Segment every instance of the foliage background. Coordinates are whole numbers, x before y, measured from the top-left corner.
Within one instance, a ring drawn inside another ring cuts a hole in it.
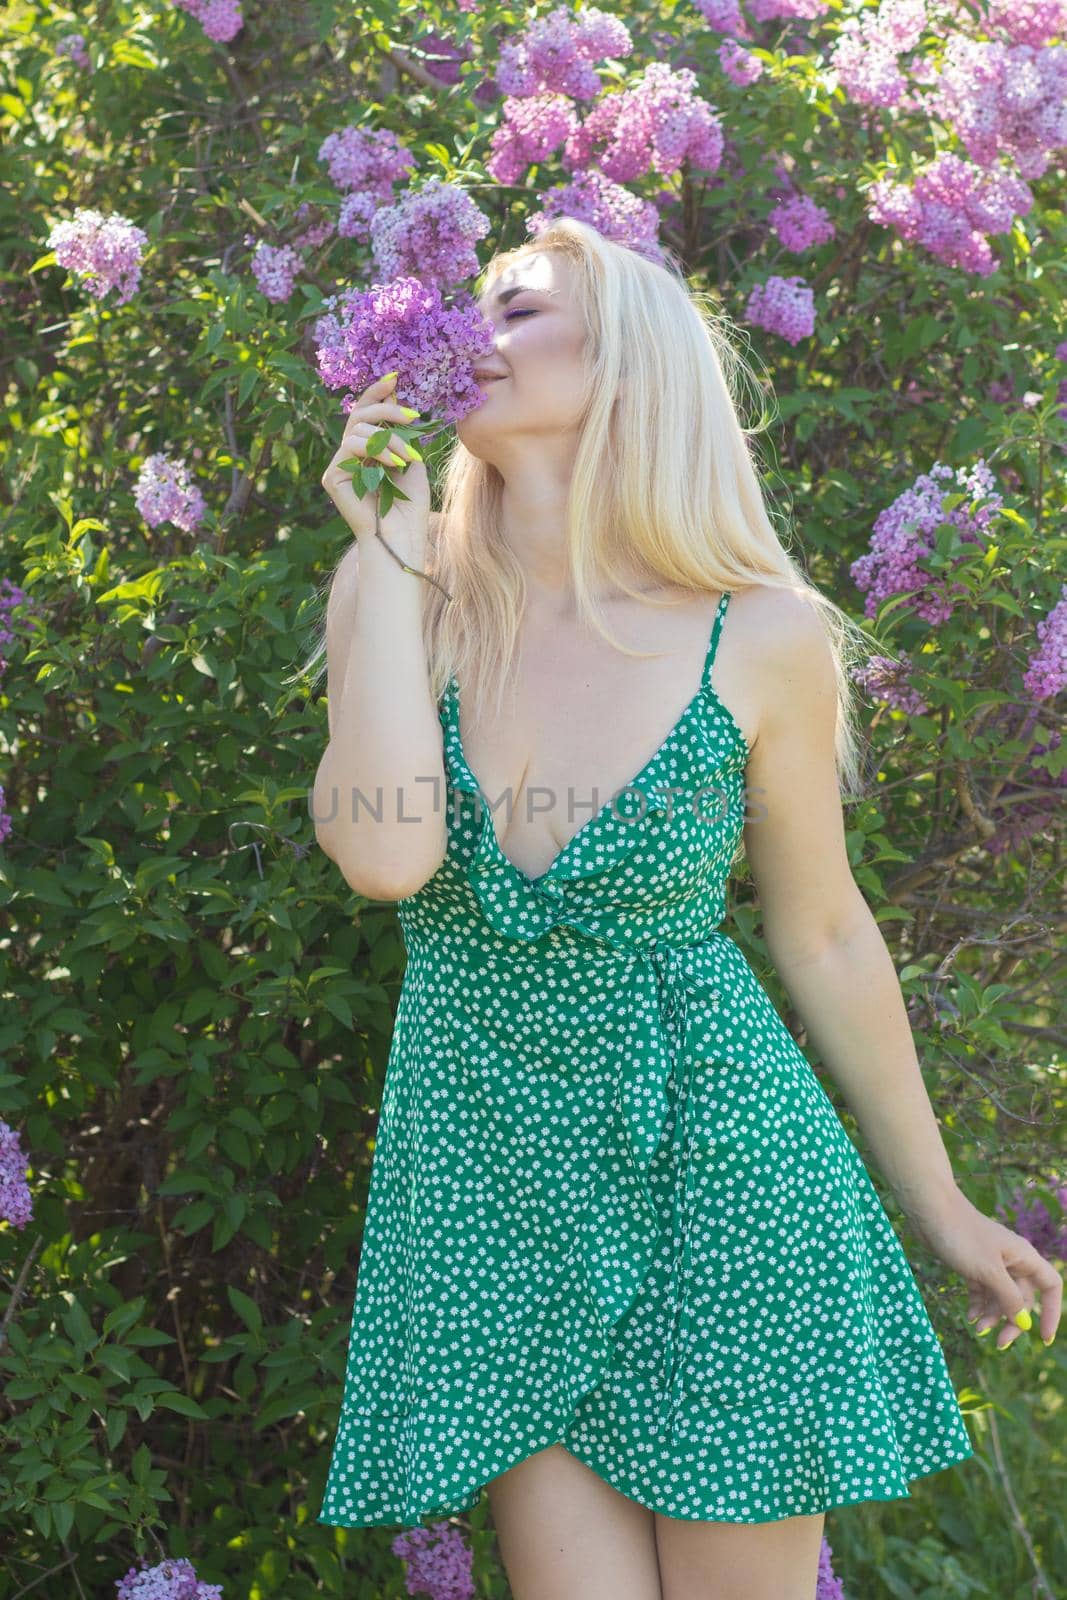
[[[552,161],[515,187],[489,178],[483,163],[501,103],[479,86],[526,9],[488,3],[472,13],[385,0],[249,5],[236,38],[219,44],[174,5],[93,2],[77,8],[15,2],[4,11],[1,289],[4,309],[1,568],[32,600],[0,685],[0,754],[12,831],[1,848],[0,1111],[30,1153],[34,1216],[25,1231],[0,1225],[4,1309],[0,1414],[0,1596],[107,1596],[137,1556],[186,1555],[229,1595],[401,1596],[405,1582],[387,1530],[339,1530],[315,1524],[338,1407],[376,1118],[404,954],[393,907],[355,897],[315,845],[306,797],[327,736],[323,698],[284,681],[304,657],[347,532],[318,482],[342,429],[337,403],[317,378],[308,330],[329,292],[371,280],[367,250],[336,236],[308,255],[288,302],[267,301],[249,269],[250,238],[287,239],[300,203],[337,207],[317,148],[347,122],[392,128],[415,153],[419,173],[461,182],[493,222],[479,258],[521,240],[535,194],[564,176]],[[947,267],[864,216],[864,191],[875,177],[956,142],[943,126],[854,104],[826,79],[826,52],[845,14],[836,0],[813,22],[781,17],[755,29],[765,75],[748,89],[724,77],[700,13],[668,2],[626,8],[636,47],[623,75],[656,58],[656,29],[682,38],[729,133],[730,157],[718,175],[679,173],[673,238],[695,287],[714,290],[742,326],[747,292],[770,271],[803,271],[816,292],[816,332],[798,345],[749,329],[773,423],[762,442],[771,509],[815,580],[858,618],[863,602],[850,575],[879,511],[933,463],[991,463],[1005,504],[989,542],[938,544],[967,598],[936,628],[898,601],[882,606],[871,630],[912,660],[926,713],[869,705],[870,787],[847,816],[852,866],[896,957],[930,1091],[961,1186],[982,1209],[1007,1208],[1023,1183],[1055,1207],[1064,1129],[1062,830],[1057,815],[1003,847],[1008,807],[1062,769],[1030,748],[1063,726],[1053,704],[1020,740],[1021,677],[1063,570],[1066,428],[1058,390],[1066,230],[1055,170],[1033,183],[1035,207],[994,241],[998,269],[987,279]],[[848,1596],[1050,1596],[1067,1577],[1063,1348],[1022,1337],[1003,1355],[971,1338],[961,1286],[925,1254],[881,1185],[944,1345],[978,1453],[972,1463],[914,1484],[912,1501],[831,1511],[826,1528]],[[140,290],[125,306],[94,300],[47,252],[49,227],[84,205],[130,217],[150,238]],[[131,492],[144,457],[163,449],[191,462],[209,509],[196,532],[146,527]],[[832,209],[838,236],[799,263],[782,252],[764,222],[775,160]],[[733,933],[796,1029],[761,940],[759,909],[743,871],[735,883]],[[506,1595],[484,1500],[468,1522],[479,1595]],[[431,32],[471,41],[471,61],[450,85],[433,78],[419,49]],[[75,26],[85,35],[92,70],[80,70],[55,47]]]

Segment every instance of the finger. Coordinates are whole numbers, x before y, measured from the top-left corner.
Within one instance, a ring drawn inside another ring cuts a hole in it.
[[[384,444],[374,451],[368,451],[367,442],[373,435],[381,430],[372,424],[360,423],[344,439],[341,453],[348,455],[354,452],[367,457],[376,457],[393,465],[405,466],[411,461],[422,461],[420,451],[390,432]]]
[[[1008,1325],[1000,1331],[995,1340],[995,1348],[1004,1349],[1033,1326],[1029,1308],[1034,1304],[1035,1295],[1028,1275],[1017,1268],[1015,1277],[1004,1265],[994,1269],[994,1277],[991,1286],[1000,1315],[1008,1319]]]
[[[385,398],[395,388],[398,376],[398,370],[383,375],[370,384],[362,393],[357,403],[361,405],[368,400],[376,400]]]
[[[1040,1315],[1038,1324],[1041,1338],[1045,1344],[1051,1344],[1059,1325],[1062,1310],[1063,1282],[1061,1275],[1052,1264],[1039,1254],[1037,1263],[1033,1270],[1032,1279],[1040,1300]]]

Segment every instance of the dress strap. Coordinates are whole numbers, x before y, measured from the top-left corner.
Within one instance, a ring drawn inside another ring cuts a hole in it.
[[[730,591],[724,590],[722,594],[715,613],[702,678],[702,688],[710,688],[712,671],[718,643],[727,606],[730,596]]]

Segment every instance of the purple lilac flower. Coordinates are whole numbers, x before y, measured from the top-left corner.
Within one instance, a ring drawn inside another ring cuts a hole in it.
[[[889,108],[901,103],[908,81],[897,65],[897,58],[918,45],[926,24],[926,0],[883,0],[882,6],[845,17],[830,56],[830,65],[847,97],[857,103]]]
[[[998,29],[1015,42],[1037,47],[1067,33],[1067,0],[986,0],[984,27],[988,29]]]
[[[476,275],[480,269],[475,244],[490,232],[491,221],[463,188],[431,176],[420,189],[406,191],[393,206],[377,211],[371,223],[372,249],[380,278],[411,276],[447,286]]]
[[[131,1567],[116,1586],[116,1600],[221,1600],[222,1584],[212,1585],[199,1580],[188,1558],[164,1559],[155,1566]]]
[[[986,235],[1010,231],[1015,216],[1027,214],[1034,200],[1027,183],[1004,170],[985,171],[946,151],[909,185],[883,177],[871,186],[868,213],[872,221],[893,227],[906,241],[919,243],[944,264],[987,277],[996,266]]]
[[[340,209],[337,228],[338,236],[342,238],[354,238],[363,243],[369,243],[371,224],[377,211],[384,202],[379,195],[372,191],[354,191],[343,198]]]
[[[29,1162],[20,1145],[20,1134],[0,1118],[0,1218],[21,1230],[32,1217],[32,1197],[26,1179]],[[0,787],[0,813],[3,809],[3,791]],[[0,839],[7,836],[0,833]]]
[[[662,264],[663,253],[658,241],[659,214],[655,205],[613,182],[594,169],[580,174],[567,184],[557,186],[539,195],[543,210],[528,215],[527,232],[535,237],[558,215],[569,215],[586,222],[604,236],[633,250],[648,259]]]
[[[342,408],[347,415],[358,393],[385,372],[397,370],[396,401],[455,423],[484,401],[472,374],[475,363],[493,349],[496,330],[465,291],[457,295],[454,305],[444,305],[438,285],[426,285],[411,275],[386,284],[374,283],[368,291],[348,290],[325,300],[329,311],[315,321],[313,333],[320,375],[328,388],[347,388]]]
[[[1044,176],[1055,150],[1067,143],[1067,50],[968,38],[954,33],[947,42],[936,87],[930,101],[930,112],[950,124],[973,160],[984,168],[993,167],[1001,153],[1012,161],[1021,177],[1032,180]]]
[[[794,345],[813,334],[815,324],[813,291],[800,274],[787,277],[772,274],[765,283],[755,285],[749,295],[745,310],[746,319],[754,325],[778,334]]]
[[[831,1562],[832,1548],[824,1534],[820,1547],[815,1600],[846,1600],[843,1582],[834,1574]]]
[[[4,787],[0,784],[0,844],[6,840],[12,831],[13,825],[12,818],[6,807],[6,799]]]
[[[319,147],[318,158],[326,163],[331,182],[342,192],[357,191],[373,193],[386,203],[391,201],[393,183],[402,180],[415,167],[410,152],[390,129],[350,125],[328,136]]]
[[[184,531],[193,532],[205,516],[206,504],[202,492],[192,480],[188,466],[163,452],[157,452],[147,457],[142,465],[134,492],[135,505],[150,527],[155,528],[167,520]]]
[[[322,216],[317,220],[307,220],[314,217],[315,208],[309,201],[304,201],[298,206],[293,218],[296,224],[307,222],[307,227],[291,241],[295,249],[316,249],[332,236],[334,230],[332,221],[326,216]]]
[[[125,218],[117,215],[106,216],[92,208],[78,208],[71,219],[54,224],[48,237],[47,244],[55,253],[58,264],[80,275],[89,294],[100,300],[113,288],[118,288],[117,305],[126,304],[139,288],[142,252],[148,241],[147,233]]]
[[[262,240],[257,246],[250,265],[258,288],[269,302],[278,303],[288,301],[293,291],[295,278],[302,264],[301,257],[291,245],[273,246]]]
[[[717,52],[719,62],[724,74],[736,85],[744,87],[758,80],[763,75],[764,63],[755,54],[747,50],[733,38],[726,38],[720,45]]]
[[[178,8],[186,11],[200,23],[207,37],[216,42],[229,42],[242,27],[243,20],[238,0],[173,0]]]
[[[769,213],[768,222],[783,247],[793,253],[801,253],[830,240],[836,235],[829,213],[809,197],[798,193],[778,202]]]
[[[562,93],[575,99],[592,98],[600,92],[600,79],[592,63],[629,56],[633,48],[632,37],[621,19],[588,5],[574,16],[562,4],[545,16],[535,19],[518,38],[504,40],[499,47],[495,83],[501,93],[519,98],[545,93]]]
[[[1036,632],[1041,645],[1032,657],[1023,679],[1023,684],[1028,693],[1037,701],[1048,699],[1062,692],[1067,683],[1067,583],[1063,583],[1059,600],[1047,617],[1037,623]]]
[[[514,184],[521,180],[530,164],[549,159],[578,129],[578,118],[572,102],[561,94],[543,94],[523,98],[507,97],[503,103],[503,121],[494,129],[490,142],[490,152],[485,162],[486,170],[500,184]]]
[[[953,610],[952,596],[966,593],[964,586],[931,574],[923,565],[934,549],[936,530],[944,522],[956,528],[962,542],[981,542],[990,521],[1003,504],[1002,496],[993,490],[993,475],[981,457],[972,468],[956,468],[937,462],[879,514],[874,524],[869,552],[854,562],[849,570],[860,591],[866,594],[865,615],[874,619],[882,602],[898,594],[908,594],[912,611],[932,625],[947,621]],[[985,498],[986,503],[971,512],[966,499],[946,514],[941,507],[946,493],[962,491],[971,499]]]
[[[465,1541],[461,1527],[445,1522],[439,1522],[429,1528],[420,1526],[397,1535],[391,1543],[392,1552],[406,1562],[406,1586],[408,1595],[428,1595],[431,1600],[473,1600],[475,1589],[472,1574],[472,1553]]]
[[[995,1210],[1000,1219],[1023,1237],[1044,1257],[1051,1260],[1067,1260],[1067,1223],[1063,1214],[1067,1211],[1067,1183],[1052,1183],[1052,1188],[1060,1207],[1060,1215],[1054,1217],[1040,1198],[1030,1200],[1027,1191],[1035,1186],[1029,1179],[1024,1187],[1015,1187],[1007,1208],[997,1203]]]
[[[751,29],[741,14],[738,0],[694,0],[696,9],[704,18],[712,30],[736,37],[751,38]]]
[[[898,660],[880,655],[872,655],[866,663],[852,672],[853,679],[874,698],[910,716],[925,714],[929,709],[928,704],[913,687],[908,679],[913,665],[905,653]]]
[[[760,24],[783,17],[793,17],[804,20],[816,20],[830,9],[827,0],[748,0],[748,10],[753,22]],[[795,46],[789,45],[788,50],[793,51]]]
[[[652,62],[634,84],[622,92],[605,95],[593,107],[576,133],[568,140],[561,163],[569,172],[595,165],[608,178],[623,184],[652,172],[669,177],[684,163],[713,172],[718,169],[724,148],[720,120],[709,103],[695,94],[698,78],[690,69],[675,70],[663,62]]]
[[[75,65],[81,68],[88,68],[90,64],[90,58],[87,50],[85,36],[79,32],[74,32],[61,37],[56,46],[56,56],[68,56]]]
[[[4,653],[4,647],[15,640],[16,634],[10,625],[13,612],[18,608],[29,603],[29,594],[5,576],[0,578],[0,675],[6,670],[8,659]],[[17,625],[22,618],[13,618]]]

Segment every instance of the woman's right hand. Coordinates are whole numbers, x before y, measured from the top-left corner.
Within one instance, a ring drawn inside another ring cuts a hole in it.
[[[375,494],[369,491],[360,499],[352,488],[351,472],[343,470],[341,463],[357,455],[391,468],[391,475],[409,499],[394,501],[387,514],[380,518],[381,533],[406,561],[424,557],[427,545],[430,508],[430,486],[424,462],[410,458],[405,443],[391,434],[385,448],[368,457],[366,441],[385,424],[406,424],[414,420],[395,400],[395,378],[373,382],[357,399],[347,417],[341,443],[322,476],[322,485],[359,542],[375,539]],[[390,453],[401,456],[409,465],[399,468]]]

